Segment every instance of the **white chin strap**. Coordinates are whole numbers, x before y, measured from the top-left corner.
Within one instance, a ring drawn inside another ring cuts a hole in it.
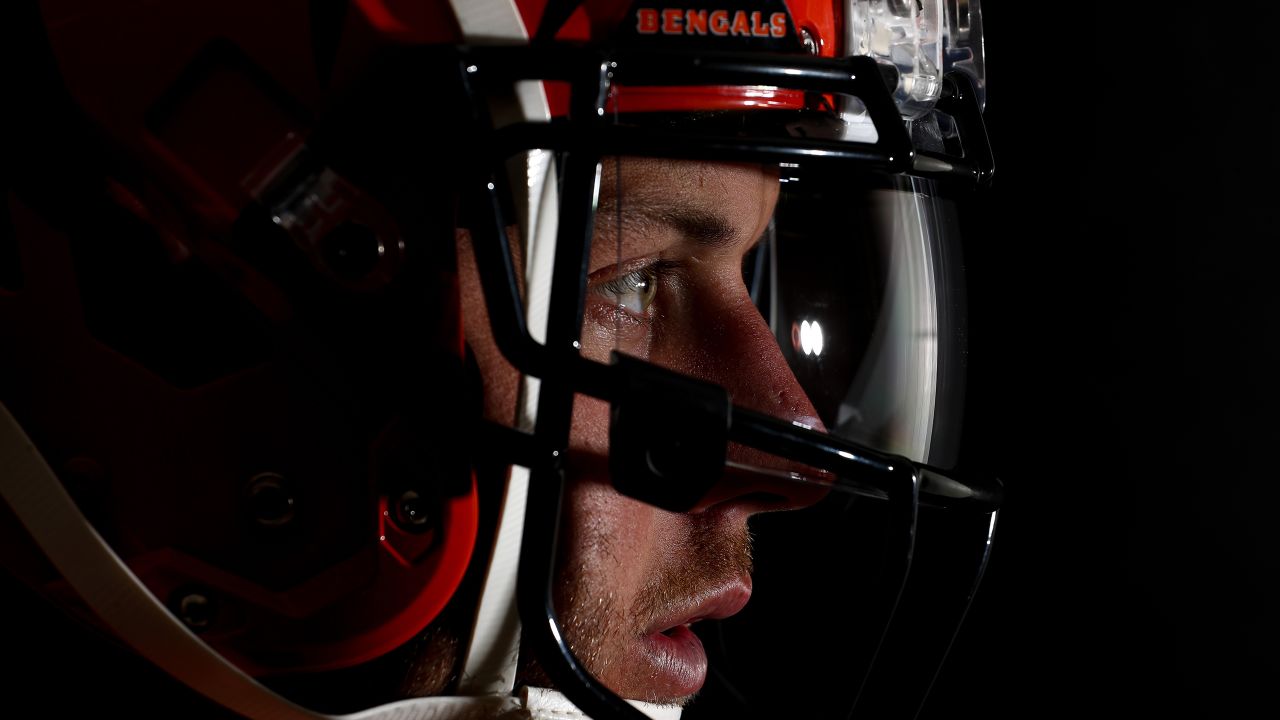
[[[522,711],[527,713],[532,720],[591,720],[588,716],[571,703],[563,694],[556,691],[541,688],[525,687],[521,692]],[[631,700],[626,701],[654,720],[679,720],[683,708],[673,705],[661,705]]]
[[[530,471],[526,467],[512,467],[499,511],[497,529],[458,686],[459,694],[474,696],[494,695],[505,696],[513,693],[522,633],[516,601],[517,578]],[[515,195],[520,227],[533,229],[526,239],[526,324],[535,339],[544,341],[550,286],[550,253],[543,249],[549,244],[554,249],[556,206],[555,183],[546,181],[554,172],[554,164],[547,152],[528,152],[525,168],[513,168],[512,178],[527,177],[527,196]],[[468,42],[528,43],[528,34],[514,0],[450,0],[463,36]],[[492,108],[495,123],[502,124],[514,121],[549,121],[551,112],[541,83],[519,83],[515,100],[506,107]],[[532,431],[535,426],[539,385],[537,379],[524,377],[520,387],[515,424],[521,430]]]
[[[530,471],[517,465],[509,474],[477,613],[459,682],[458,693],[478,697],[512,697],[522,635],[515,595]],[[533,150],[510,161],[508,171],[516,188],[525,186],[527,193],[513,197],[524,244],[526,325],[534,341],[545,342],[559,206],[554,158],[548,150]],[[528,32],[513,0],[450,0],[464,37],[469,42],[528,43]],[[490,108],[498,125],[517,121],[548,122],[552,114],[541,82],[517,82],[513,102],[506,106]],[[521,710],[540,720],[590,720],[561,693],[546,688],[521,688],[518,698]],[[536,377],[522,377],[514,424],[523,431],[531,432],[535,429],[540,383]],[[631,702],[652,718],[678,720],[682,709],[678,707]]]

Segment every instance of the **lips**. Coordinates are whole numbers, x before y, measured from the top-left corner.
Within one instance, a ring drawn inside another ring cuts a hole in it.
[[[649,625],[640,645],[642,661],[648,665],[654,685],[673,698],[689,696],[701,689],[707,674],[707,657],[701,641],[690,628],[692,624],[701,620],[727,618],[739,612],[747,603],[751,594],[750,576],[742,576],[711,588],[677,607],[670,608],[657,620]]]

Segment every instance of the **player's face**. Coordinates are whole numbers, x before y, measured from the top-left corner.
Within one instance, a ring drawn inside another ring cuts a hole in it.
[[[742,275],[743,260],[767,229],[780,190],[777,169],[755,165],[620,158],[605,161],[591,253],[581,344],[585,356],[605,363],[614,349],[728,388],[736,404],[818,428],[817,414],[789,369],[770,330],[749,296]],[[790,501],[745,484],[718,496],[688,513],[667,512],[617,493],[607,472],[609,408],[605,402],[579,395],[575,404],[568,465],[570,475],[555,606],[572,650],[600,680],[623,697],[661,702],[682,702],[702,687],[707,671],[706,654],[688,626],[701,619],[725,617],[741,610],[751,593],[748,517],[754,513],[786,507]],[[467,333],[486,384],[486,412],[493,419],[509,423],[514,414],[517,375],[496,351],[483,313],[469,311],[481,306],[478,278],[465,236],[460,254]]]

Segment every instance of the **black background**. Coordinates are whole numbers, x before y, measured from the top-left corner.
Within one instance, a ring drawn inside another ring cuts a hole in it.
[[[1264,32],[1278,19],[1274,5],[1260,2],[1176,9],[1169,2],[1136,6],[986,3],[989,130],[997,160],[989,234],[969,250],[974,332],[975,401],[1005,429],[999,458],[1008,498],[987,578],[923,716],[1228,718],[1274,716],[1280,668],[1279,524],[1273,516],[1280,493],[1272,457],[1277,446],[1277,255],[1273,58]]]

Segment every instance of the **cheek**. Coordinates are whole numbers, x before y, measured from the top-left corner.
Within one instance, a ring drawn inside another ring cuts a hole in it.
[[[618,494],[607,482],[607,476],[595,474],[586,475],[580,467],[570,467],[571,481],[566,489],[564,521],[562,525],[562,562],[565,589],[570,593],[572,610],[582,610],[582,603],[598,603],[604,599],[616,614],[628,619],[636,596],[660,556],[661,534],[656,509]]]
[[[608,471],[609,405],[603,401],[578,395],[575,404],[562,529],[562,563],[569,580],[594,601],[604,598],[613,604],[615,611],[626,615],[639,588],[660,563],[663,555],[663,540],[670,532],[665,526],[662,511],[618,493],[611,484]]]
[[[484,412],[486,419],[508,425],[514,423],[519,374],[502,355],[494,341],[480,283],[480,279],[468,232],[459,229],[457,237],[459,288],[465,339],[475,357],[484,384]]]
[[[760,332],[745,337],[743,331],[758,325],[768,331],[759,312],[752,303],[741,276],[741,258],[735,254],[690,258],[691,277],[667,297],[671,303],[664,313],[661,324],[662,331],[657,333],[650,349],[649,360],[665,368],[732,388],[731,377],[722,369],[731,366],[745,353],[757,354],[763,347]],[[771,336],[763,339],[772,344]]]
[[[602,460],[608,453],[610,418],[610,405],[606,401],[582,395],[576,395],[571,430],[570,447],[575,454],[588,454],[599,458],[588,463],[584,462],[581,469],[592,474],[607,472],[607,467],[603,466]],[[607,483],[607,474],[602,479]]]

